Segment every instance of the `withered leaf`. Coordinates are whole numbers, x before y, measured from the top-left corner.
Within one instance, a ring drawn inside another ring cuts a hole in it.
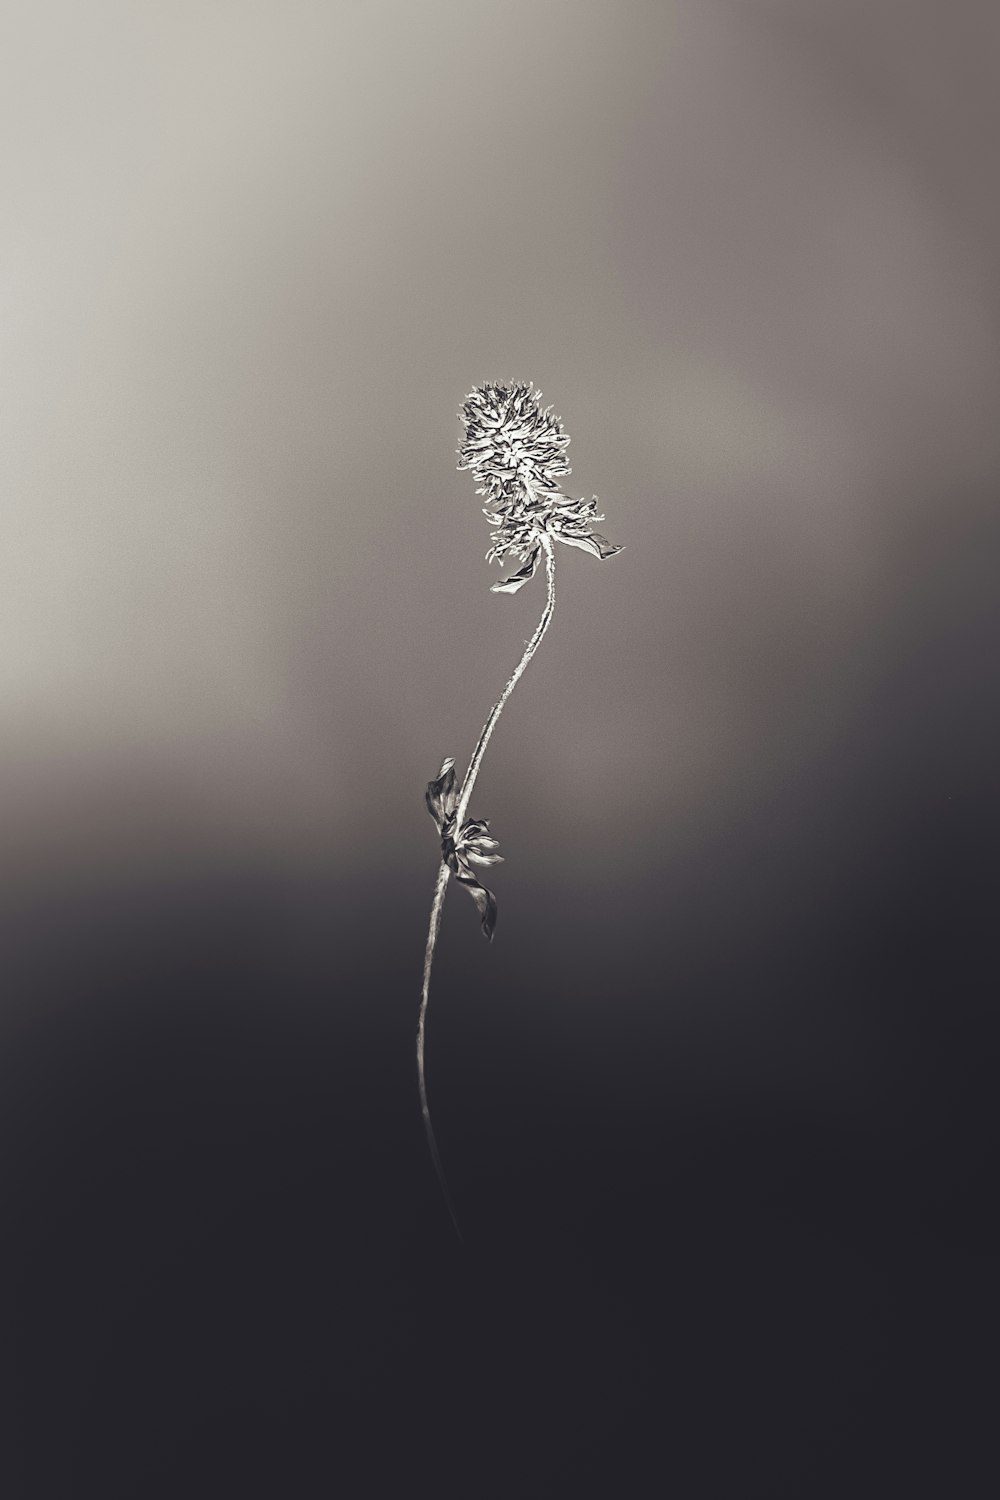
[[[535,573],[540,553],[540,545],[536,545],[524,565],[515,573],[507,579],[492,585],[491,592],[497,592],[516,593]]]

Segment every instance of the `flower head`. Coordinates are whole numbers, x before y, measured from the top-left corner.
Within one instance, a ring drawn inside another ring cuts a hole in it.
[[[495,507],[515,500],[528,482],[537,492],[557,487],[557,479],[571,472],[564,453],[570,439],[550,407],[540,410],[540,395],[531,384],[515,383],[507,385],[486,384],[471,391],[460,415],[467,431],[460,450],[459,470],[470,469],[482,487],[478,490]]]
[[[499,846],[498,840],[489,835],[489,820],[467,819],[456,832],[457,808],[460,795],[455,787],[454,759],[450,757],[444,760],[437,777],[428,784],[426,794],[427,806],[439,829],[443,858],[458,881],[468,889],[479,910],[485,935],[492,940],[497,914],[496,898],[492,892],[481,884],[471,867],[471,862],[485,866],[503,861],[503,857],[495,852]]]
[[[458,470],[470,470],[478,482],[477,492],[487,500],[483,513],[494,527],[487,561],[495,561],[513,553],[523,565],[514,575],[492,586],[494,592],[516,592],[533,575],[539,558],[543,534],[585,550],[602,559],[623,550],[592,529],[604,517],[596,512],[597,500],[574,500],[561,490],[559,480],[571,472],[564,453],[570,439],[550,407],[540,409],[540,393],[529,383],[480,385],[469,394],[459,415],[466,429],[459,452]]]

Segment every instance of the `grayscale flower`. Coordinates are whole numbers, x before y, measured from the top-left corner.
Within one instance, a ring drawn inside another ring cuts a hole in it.
[[[459,415],[465,427],[465,437],[458,451],[458,470],[469,470],[478,482],[477,493],[485,498],[484,514],[494,528],[486,561],[499,561],[511,553],[523,564],[512,576],[491,586],[494,592],[516,593],[533,575],[539,561],[543,534],[606,559],[623,549],[593,529],[605,517],[597,513],[597,498],[575,500],[564,493],[558,481],[571,472],[564,453],[570,439],[550,407],[540,409],[540,393],[530,383],[484,384],[471,391]]]
[[[497,904],[494,894],[479,881],[469,862],[487,866],[504,860],[496,851],[500,842],[489,834],[489,820],[467,819],[456,834],[456,813],[459,795],[455,787],[454,758],[445,758],[437,777],[428,784],[426,794],[427,806],[438,827],[441,837],[442,857],[458,881],[468,890],[479,910],[485,935],[492,940],[497,914]]]
[[[555,540],[578,547],[602,559],[623,550],[593,529],[598,521],[597,500],[572,499],[563,492],[559,481],[571,472],[564,456],[569,439],[551,408],[540,409],[540,395],[530,383],[484,384],[470,392],[459,415],[466,428],[457,468],[471,471],[485,500],[484,513],[493,527],[489,562],[514,554],[522,566],[492,589],[515,594],[533,574],[543,553],[547,588],[545,608],[518,662],[489,713],[472,754],[462,785],[457,789],[453,758],[445,758],[438,774],[426,787],[426,803],[439,833],[441,855],[430,912],[416,1041],[416,1063],[423,1121],[430,1155],[457,1234],[462,1235],[435,1138],[426,1087],[425,1045],[431,974],[447,888],[452,875],[468,890],[477,907],[487,939],[493,938],[498,905],[492,892],[481,884],[472,866],[499,863],[498,841],[490,835],[488,821],[465,817],[486,749],[505,705],[548,630],[555,610]]]

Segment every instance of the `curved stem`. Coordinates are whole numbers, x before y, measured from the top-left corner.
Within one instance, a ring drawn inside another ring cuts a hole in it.
[[[432,904],[424,964],[422,993],[418,1025],[416,1054],[421,1103],[427,1142],[444,1197],[460,1241],[462,1235],[445,1176],[432,1125],[427,1097],[425,1071],[425,1039],[430,977],[434,953],[440,928],[444,899],[451,871],[446,862],[442,862],[437,878]],[[541,540],[546,556],[547,600],[541,619],[524,652],[484,725],[463,781],[456,810],[455,828],[460,830],[465,820],[468,805],[487,745],[507,699],[536,651],[552,619],[555,601],[555,562],[552,542],[548,534],[542,533]]]
[[[504,706],[512,691],[533,656],[551,621],[554,610],[555,598],[554,578],[555,564],[553,544],[548,534],[543,532],[540,537],[546,555],[547,603],[539,623],[520,660],[488,717],[472,756],[460,792],[456,813],[456,827],[460,829],[464,821],[474,785],[487,745]]]

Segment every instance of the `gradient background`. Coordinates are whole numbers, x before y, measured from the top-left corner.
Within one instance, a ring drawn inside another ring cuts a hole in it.
[[[8,4],[0,21],[3,248],[0,853],[5,1351],[3,1494],[11,1500],[268,1495],[819,1497],[992,1493],[996,1403],[996,926],[1000,201],[1000,21],[985,0],[454,0],[70,5]],[[432,1106],[467,1245],[455,1240],[424,1148],[413,1061],[420,969],[437,852],[422,793],[445,753],[464,761],[542,606],[544,586],[492,597],[487,531],[469,476],[454,471],[458,404],[475,382],[533,379],[571,432],[572,493],[599,495],[621,556],[605,563],[559,548],[555,623],[495,733],[472,807],[502,839],[497,940],[484,944],[471,902],[450,891],[433,982],[427,1062]]]

